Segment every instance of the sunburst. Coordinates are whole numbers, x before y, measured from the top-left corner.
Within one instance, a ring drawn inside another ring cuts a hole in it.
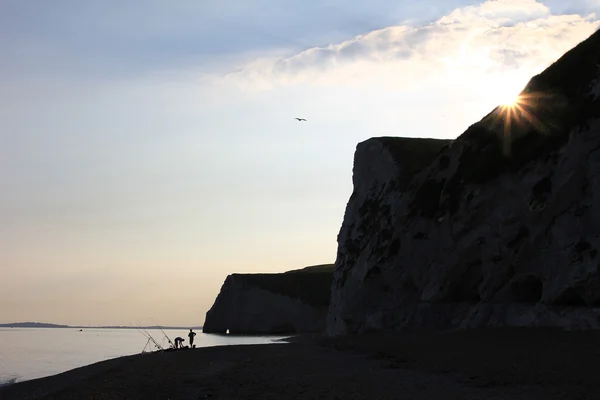
[[[513,107],[517,105],[520,99],[520,96],[518,95],[511,94],[507,94],[503,100],[501,104],[502,107]]]
[[[512,98],[508,97],[500,107],[500,115],[504,126],[503,139],[503,151],[506,156],[510,156],[513,137],[513,126],[523,122],[527,122],[539,132],[545,132],[544,128],[541,122],[532,114],[532,109],[538,104],[542,96],[538,93],[522,93],[517,96]]]

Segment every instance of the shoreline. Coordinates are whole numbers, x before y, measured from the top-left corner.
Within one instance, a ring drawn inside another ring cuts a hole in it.
[[[31,328],[32,333],[26,332],[24,337],[20,332],[12,335],[8,334],[3,336],[5,347],[0,347],[0,386],[49,377],[77,368],[84,367],[99,362],[125,356],[141,355],[143,351],[154,353],[157,349],[142,332],[130,330],[126,333],[121,331],[111,330],[105,334],[101,331],[71,332],[67,329],[60,329],[56,332],[50,332],[45,329]],[[207,334],[198,331],[194,345],[199,348],[210,346],[255,343],[269,343],[287,337],[282,335],[271,336],[259,335],[250,336]],[[168,339],[172,341],[178,336],[184,336],[178,331],[148,331],[165,351],[170,347]],[[40,345],[39,340],[44,340],[44,344]]]
[[[18,377],[11,377],[4,380],[0,380],[0,388],[3,387],[8,386],[13,384],[18,383]]]
[[[600,382],[597,378],[596,366],[600,356],[600,331],[569,331],[535,328],[495,329],[443,332],[377,333],[328,338],[318,335],[295,335],[270,344],[216,346],[168,352],[154,352],[111,359],[75,369],[56,375],[0,387],[0,398],[5,400],[44,399],[109,399],[132,398],[156,399],[241,398],[272,399],[295,398],[369,398],[392,399],[402,397],[418,399],[472,398],[501,399],[583,399],[600,397]]]

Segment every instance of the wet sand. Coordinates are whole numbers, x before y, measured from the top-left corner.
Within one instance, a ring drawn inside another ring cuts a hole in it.
[[[288,343],[202,348],[172,352],[150,353],[105,361],[50,377],[14,384],[0,389],[0,400],[46,399],[359,399],[600,399],[600,331],[568,332],[544,329],[503,329],[454,332],[426,332],[395,334],[367,334],[335,339],[323,338],[318,335],[296,337]]]

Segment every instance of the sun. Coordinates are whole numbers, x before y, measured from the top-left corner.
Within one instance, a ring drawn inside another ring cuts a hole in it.
[[[519,94],[510,93],[506,93],[508,94],[504,95],[502,100],[501,101],[501,106],[505,107],[510,108],[514,107],[518,105],[520,101],[520,97]]]
[[[523,91],[516,96],[506,96],[500,107],[498,115],[503,124],[504,147],[503,151],[506,156],[510,156],[512,143],[515,138],[513,132],[513,127],[521,125],[525,123],[534,128],[539,132],[546,132],[546,127],[542,121],[538,119],[535,111],[538,103],[548,95],[540,92]]]

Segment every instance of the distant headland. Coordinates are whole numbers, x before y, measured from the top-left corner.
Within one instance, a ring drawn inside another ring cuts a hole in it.
[[[0,324],[0,328],[74,328],[81,329],[85,328],[90,329],[140,329],[138,328],[147,329],[202,329],[202,326],[161,326],[157,325],[151,326],[96,326],[87,325],[89,326],[77,325],[64,325],[48,323],[34,322],[15,322],[13,323],[6,323]]]

